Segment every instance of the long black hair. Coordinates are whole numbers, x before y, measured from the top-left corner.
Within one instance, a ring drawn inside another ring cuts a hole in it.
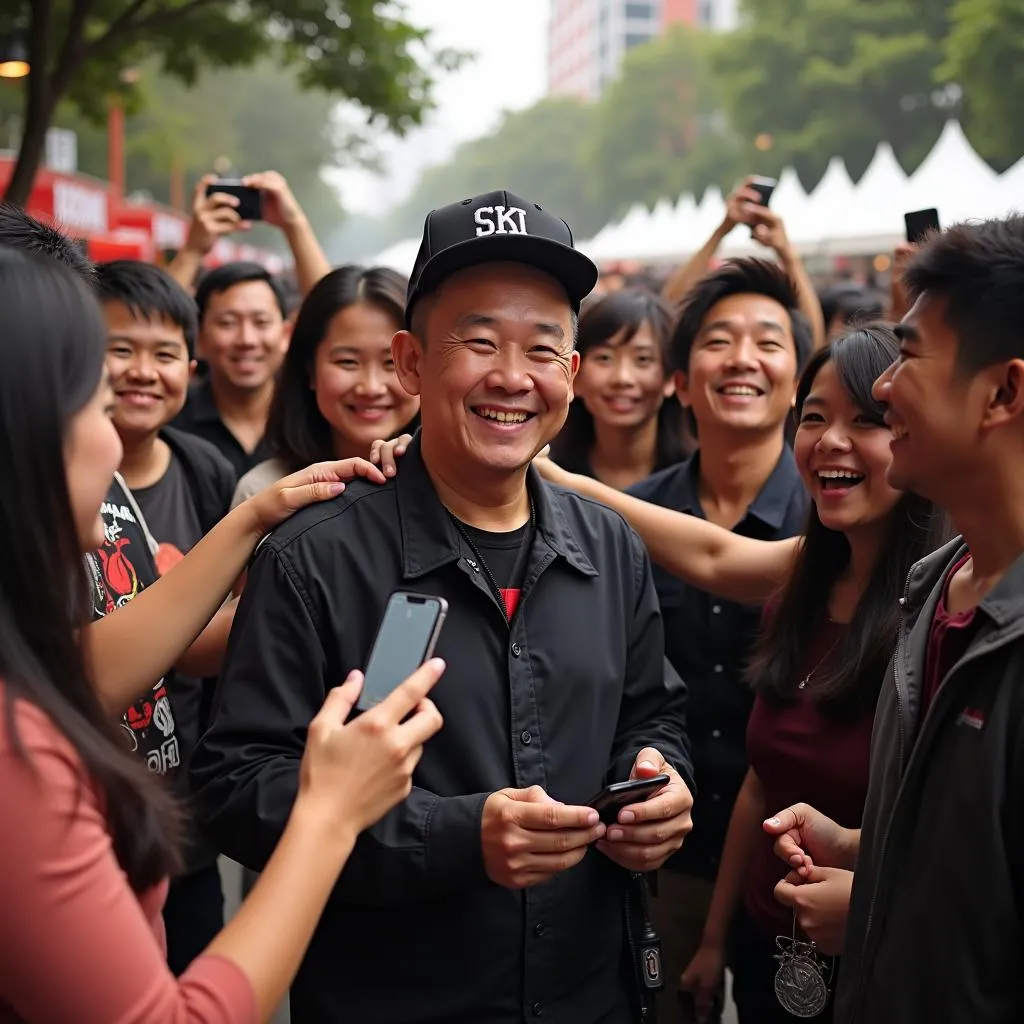
[[[123,745],[88,676],[75,634],[89,619],[88,582],[67,484],[64,457],[67,435],[74,416],[90,402],[100,384],[107,338],[97,301],[80,278],[56,261],[0,249],[0,474],[0,535],[13,539],[0,562],[0,676],[5,684],[4,715],[13,747],[25,758],[30,757],[18,733],[14,705],[20,698],[44,712],[79,755],[89,775],[101,790],[116,858],[137,893],[149,887],[177,868],[177,818],[171,800]]]
[[[579,318],[577,348],[582,358],[590,349],[606,344],[623,331],[622,344],[628,344],[644,324],[648,325],[656,341],[666,375],[671,372],[670,339],[674,317],[672,307],[648,290],[626,287],[585,307]],[[582,399],[578,397],[571,404],[565,424],[551,447],[553,460],[569,469],[580,472],[588,463],[588,454],[595,441],[594,420]],[[658,413],[654,467],[655,471],[677,463],[692,452],[694,445],[685,425],[683,408],[673,397],[663,401]]]
[[[390,268],[347,265],[330,272],[315,285],[300,307],[268,417],[266,440],[269,450],[293,472],[311,464],[335,459],[331,427],[317,406],[315,393],[310,386],[318,347],[324,339],[333,318],[345,309],[358,303],[369,303],[394,318],[397,331],[403,324],[407,280]],[[418,415],[398,433],[414,432],[418,424]]]
[[[840,642],[815,672],[814,694],[821,708],[840,714],[858,714],[874,706],[889,659],[895,649],[901,613],[899,603],[911,566],[950,537],[947,520],[937,507],[919,495],[904,492],[888,516],[887,534],[866,588]],[[823,526],[812,502],[804,541],[790,578],[765,622],[748,669],[750,680],[760,692],[784,699],[795,699],[806,654],[814,634],[827,616],[829,595],[849,562],[851,548],[844,533]],[[898,356],[899,342],[889,325],[872,323],[847,334],[814,354],[800,378],[794,412],[798,418],[819,371],[831,361],[839,381],[857,407],[881,424],[885,408],[872,397],[872,384]]]

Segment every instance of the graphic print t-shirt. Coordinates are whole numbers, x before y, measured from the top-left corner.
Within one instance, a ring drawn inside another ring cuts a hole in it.
[[[527,565],[526,551],[532,541],[533,529],[529,523],[516,530],[505,533],[485,531],[463,523],[464,528],[493,576],[498,588],[509,620],[514,616],[519,604],[523,579]]]
[[[92,589],[94,619],[101,618],[126,604],[157,579],[157,572],[145,530],[119,478],[114,480],[100,511],[104,526],[104,544],[85,556]],[[180,748],[165,679],[160,679],[148,694],[136,700],[122,719],[121,725],[129,749],[143,758],[151,772],[162,775],[174,775],[180,765]]]

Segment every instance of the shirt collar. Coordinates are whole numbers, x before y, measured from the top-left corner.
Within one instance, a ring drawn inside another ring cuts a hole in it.
[[[215,401],[211,382],[208,377],[196,383],[192,388],[189,401],[193,422],[223,422]]]
[[[395,482],[403,549],[403,573],[406,578],[415,578],[426,574],[449,562],[456,561],[462,556],[460,538],[450,515],[440,500],[423,461],[418,430],[401,461]],[[597,576],[598,572],[583,551],[568,523],[563,508],[532,465],[527,472],[527,484],[534,501],[538,532],[552,549],[571,566],[584,575]]]
[[[753,516],[772,529],[777,530],[783,526],[787,512],[792,502],[794,489],[803,487],[790,445],[784,445],[779,459],[770,476],[748,508],[745,517]],[[700,502],[700,450],[678,467],[676,501],[674,505],[678,510],[692,514],[702,514]]]

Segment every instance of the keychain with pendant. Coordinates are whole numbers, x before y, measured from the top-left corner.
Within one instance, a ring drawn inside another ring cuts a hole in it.
[[[776,943],[781,952],[774,957],[780,964],[774,979],[775,994],[780,1005],[790,1014],[799,1018],[811,1018],[819,1015],[827,1005],[834,964],[816,953],[816,943],[799,941],[796,936],[796,914],[794,910],[793,919],[793,929],[791,937],[777,936]]]

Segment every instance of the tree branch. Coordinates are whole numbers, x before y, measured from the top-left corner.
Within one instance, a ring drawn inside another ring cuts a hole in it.
[[[84,47],[84,27],[94,0],[75,0],[71,12],[67,29],[56,64],[50,76],[50,89],[56,92],[58,96],[63,93],[82,60]]]
[[[150,0],[134,0],[131,6],[124,14],[108,27],[107,31],[86,47],[85,56],[90,57],[127,35],[142,33],[187,16],[197,10],[224,0],[192,0],[170,9],[164,8],[138,20],[131,20],[133,14],[137,13]]]

